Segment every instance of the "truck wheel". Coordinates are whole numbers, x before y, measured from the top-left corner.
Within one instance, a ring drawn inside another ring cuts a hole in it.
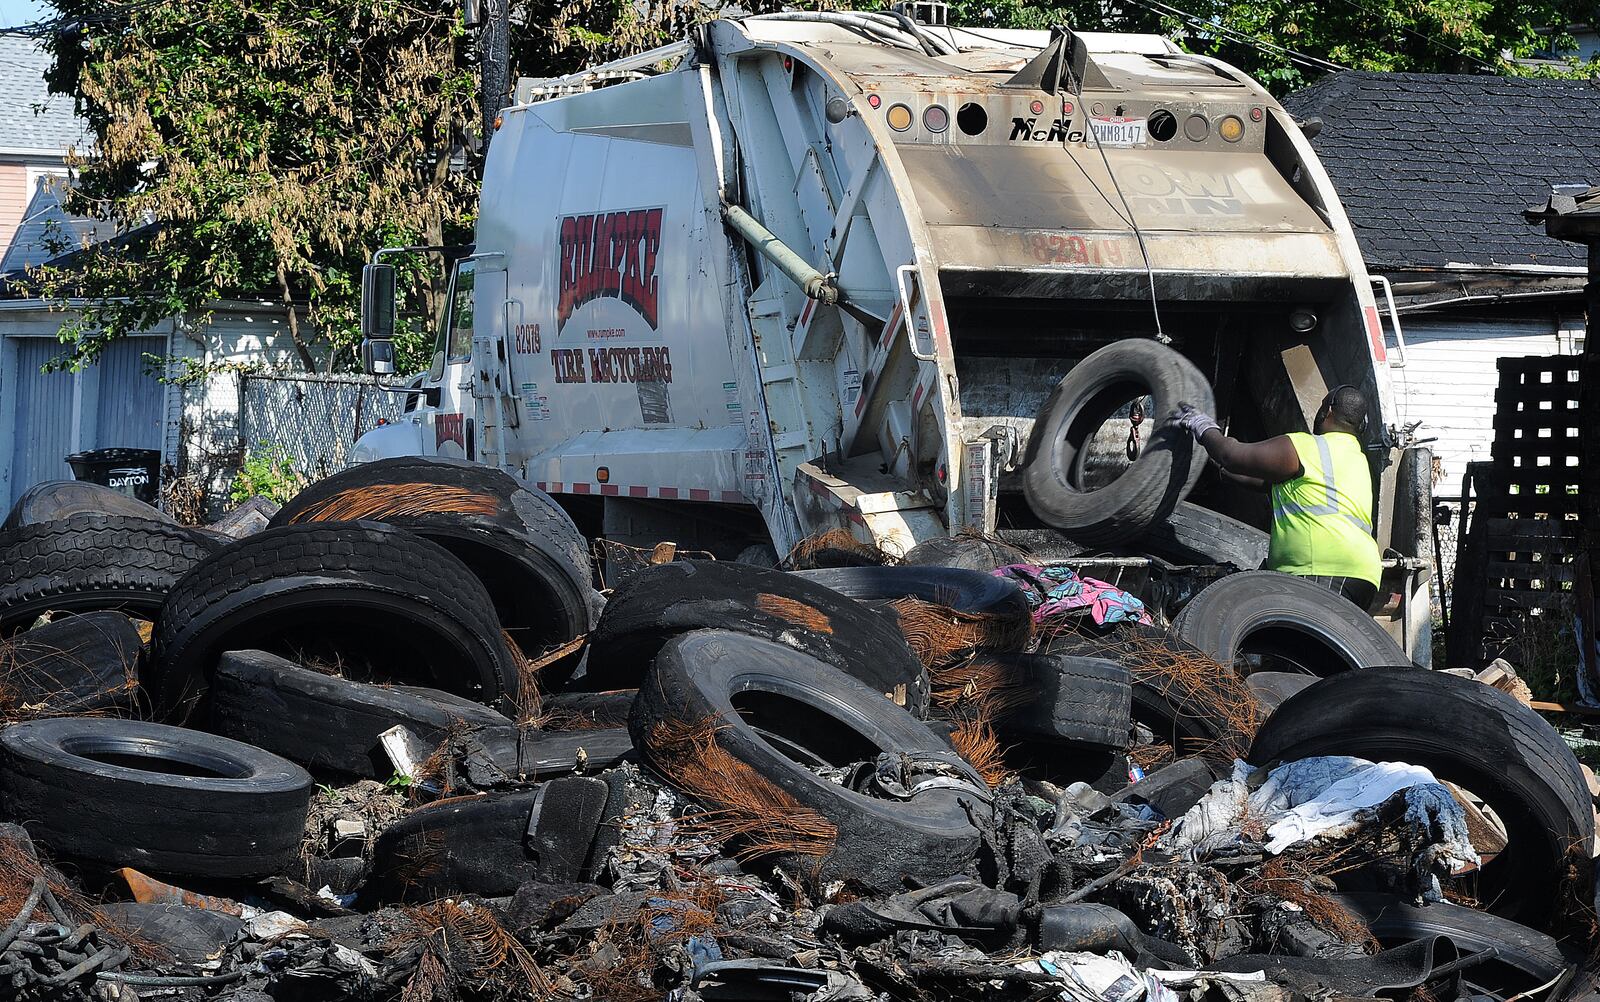
[[[399,457],[358,465],[320,481],[300,492],[271,519],[272,526],[321,522],[368,520],[400,526],[449,550],[472,570],[492,597],[498,619],[524,653],[532,658],[589,630],[594,603],[587,544],[568,515],[548,495],[503,471],[464,461],[418,457]]]
[[[1228,575],[1202,589],[1172,622],[1176,636],[1222,663],[1231,664],[1241,659],[1260,660],[1260,668],[1325,676],[1357,668],[1409,665],[1411,661],[1397,643],[1365,612],[1340,595],[1312,581],[1273,571],[1253,571]]]
[[[221,737],[153,723],[99,718],[61,718],[15,724],[0,732],[0,816],[22,820],[31,835],[54,854],[110,866],[130,866],[153,873],[224,878],[255,877],[279,872],[298,853],[314,783],[306,770],[268,752]]]
[[[271,751],[311,769],[384,780],[394,771],[379,745],[379,736],[394,725],[404,726],[426,744],[437,744],[454,725],[514,727],[512,720],[482,705],[438,690],[401,686],[376,686],[302,668],[280,657],[260,651],[233,651],[223,655],[213,677],[210,692],[210,729],[216,733]]]
[[[1146,553],[1178,564],[1229,564],[1241,570],[1256,570],[1267,560],[1270,540],[1269,534],[1245,523],[1198,505],[1184,501],[1178,503],[1166,520],[1152,527],[1134,545]]]
[[[1101,348],[1074,366],[1051,393],[1036,418],[1024,461],[1023,484],[1028,504],[1039,518],[1084,545],[1105,546],[1138,538],[1164,519],[1193,486],[1205,466],[1205,454],[1185,431],[1168,426],[1163,419],[1183,401],[1209,412],[1214,410],[1214,396],[1202,372],[1181,354],[1152,340],[1128,339]],[[1145,393],[1154,398],[1154,408],[1144,419],[1145,443],[1137,458],[1114,481],[1097,488],[1085,488],[1084,468],[1088,445],[1098,429],[1124,405]]]
[[[1508,846],[1479,869],[1472,895],[1492,913],[1543,929],[1559,915],[1560,889],[1571,865],[1585,873],[1595,832],[1594,808],[1579,763],[1557,733],[1539,715],[1509,695],[1473,680],[1410,667],[1349,672],[1324,679],[1285,701],[1259,729],[1246,760],[1260,766],[1322,755],[1343,755],[1422,766],[1483,801],[1504,826]]]
[[[521,693],[520,660],[507,648],[487,593],[468,568],[442,547],[397,527],[371,522],[285,526],[248,537],[195,568],[173,590],[160,616],[150,688],[160,709],[180,719],[189,716],[203,698],[224,651],[261,649],[307,663],[323,663],[354,679],[420,683],[515,713]]]
[[[77,514],[125,515],[173,524],[173,520],[159,509],[121,492],[101,485],[82,481],[58,480],[39,483],[28,489],[17,499],[0,529],[9,530],[23,526],[58,520]]]
[[[636,688],[656,654],[669,639],[700,628],[726,630],[783,643],[860,680],[922,717],[927,713],[929,686],[926,671],[911,653],[893,620],[801,575],[728,562],[679,561],[645,568],[610,598],[591,637],[583,686],[592,690]]]
[[[930,727],[883,699],[879,693],[816,659],[778,643],[721,631],[698,631],[675,639],[663,647],[635,702],[630,722],[635,745],[650,764],[710,809],[734,812],[757,829],[766,825],[775,842],[800,841],[798,819],[808,817],[813,841],[794,854],[818,860],[818,880],[852,879],[880,890],[899,889],[907,877],[933,881],[962,872],[972,860],[979,841],[961,801],[976,806],[989,795],[982,781]],[[902,800],[870,796],[817,774],[816,766],[850,767],[888,753],[965,781],[965,786],[928,789]],[[723,780],[718,789],[706,789],[692,777],[709,773]],[[697,739],[675,736],[704,727]]]
[[[5,684],[0,687],[0,719],[14,720],[35,716],[57,716],[87,714],[131,715],[138,705],[138,673],[144,645],[137,626],[125,615],[114,612],[92,612],[66,617],[18,634],[0,646],[0,663]]]
[[[0,633],[8,634],[25,628],[46,611],[121,610],[142,618],[155,619],[167,593],[187,571],[222,548],[222,542],[196,530],[149,518],[85,513],[0,533]]]

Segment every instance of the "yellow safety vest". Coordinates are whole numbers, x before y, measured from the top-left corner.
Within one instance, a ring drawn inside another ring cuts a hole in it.
[[[1323,435],[1289,433],[1304,475],[1272,487],[1273,520],[1267,568],[1301,576],[1343,576],[1378,583],[1381,575],[1380,552],[1372,528],[1372,480],[1368,460],[1357,437],[1339,432]]]

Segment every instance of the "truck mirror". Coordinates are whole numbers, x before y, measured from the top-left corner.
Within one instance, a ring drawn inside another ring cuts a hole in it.
[[[392,375],[396,372],[393,340],[384,339],[369,339],[362,340],[361,351],[363,370],[370,375]]]
[[[364,266],[362,274],[361,331],[364,340],[377,341],[388,341],[393,339],[395,326],[395,270],[392,265],[373,263]]]

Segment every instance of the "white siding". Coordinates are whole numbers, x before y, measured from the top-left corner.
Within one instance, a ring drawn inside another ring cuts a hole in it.
[[[253,307],[218,309],[203,330],[195,326],[190,335],[174,335],[175,354],[180,354],[209,369],[208,377],[183,387],[178,441],[167,446],[171,455],[182,459],[173,466],[199,478],[209,497],[224,497],[245,451],[255,444],[246,441],[241,427],[242,381],[237,368],[243,366],[274,372],[288,372],[304,370],[280,307]],[[302,319],[302,336],[311,337]]]
[[[1422,421],[1418,436],[1438,439],[1429,445],[1441,470],[1433,491],[1437,497],[1459,496],[1466,463],[1490,459],[1498,372],[1496,361],[1499,357],[1573,354],[1581,349],[1583,329],[1582,318],[1527,320],[1445,318],[1414,315],[1404,318],[1407,366],[1392,371],[1403,422]]]

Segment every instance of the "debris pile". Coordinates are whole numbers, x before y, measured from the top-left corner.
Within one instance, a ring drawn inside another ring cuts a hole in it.
[[[594,592],[585,541],[549,499],[497,470],[396,459],[349,470],[225,537],[136,515],[84,512],[20,525],[1,535],[0,650],[0,997],[27,999],[401,1000],[960,999],[1104,1002],[1366,998],[1548,1002],[1592,992],[1594,799],[1573,754],[1528,706],[1485,680],[1400,665],[1281,680],[1249,663],[1225,663],[1168,632],[1134,595],[983,540],[900,561],[836,538],[811,541],[786,570],[660,553],[604,596]]]

